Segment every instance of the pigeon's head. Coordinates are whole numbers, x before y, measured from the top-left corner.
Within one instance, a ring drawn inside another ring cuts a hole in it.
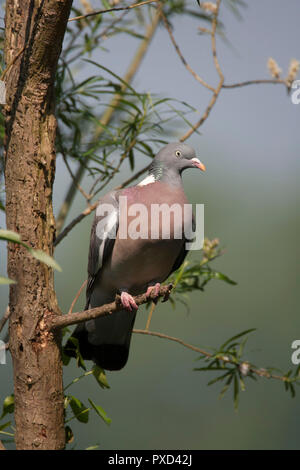
[[[166,170],[177,170],[180,175],[183,170],[189,168],[197,168],[205,172],[205,166],[197,157],[194,149],[186,144],[180,143],[170,143],[160,150],[156,156],[154,160],[159,164]]]
[[[163,181],[173,185],[182,185],[181,175],[182,171],[188,168],[197,168],[205,172],[205,166],[196,156],[194,149],[187,145],[182,143],[170,143],[160,150],[153,160],[149,170],[149,176],[141,184],[146,184],[157,181]]]

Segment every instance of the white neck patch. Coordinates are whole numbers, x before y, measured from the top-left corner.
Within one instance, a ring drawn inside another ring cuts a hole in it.
[[[151,174],[149,175],[138,184],[138,186],[142,186],[150,184],[155,182],[156,181],[154,176],[155,175]]]

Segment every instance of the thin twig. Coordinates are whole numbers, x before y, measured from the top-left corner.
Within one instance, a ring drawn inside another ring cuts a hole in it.
[[[98,205],[98,201],[95,202],[89,206],[82,212],[69,223],[62,232],[61,231],[54,241],[53,245],[56,246],[60,243],[62,239],[66,237],[71,230],[87,216],[96,209],[97,205]]]
[[[215,67],[218,73],[220,78],[220,82],[224,83],[224,77],[218,60],[216,48],[216,31],[217,27],[219,10],[220,8],[221,0],[217,0],[216,5],[216,11],[214,15],[213,16],[212,23],[211,40],[212,46],[212,50]]]
[[[25,49],[25,46],[18,51],[18,52],[13,58],[2,73],[0,77],[0,81],[1,80],[3,81],[7,73],[12,66]]]
[[[157,304],[157,303],[153,301],[150,309],[150,312],[149,312],[146,324],[145,330],[148,331],[149,329],[152,317],[152,315],[154,311]]]
[[[156,3],[161,0],[146,0],[144,1],[139,3],[135,3],[131,5],[124,7],[115,7],[108,9],[104,9],[93,12],[88,13],[86,14],[71,18],[68,20],[69,22],[77,20],[85,19],[85,18],[97,15],[115,11],[120,11],[129,10],[138,7],[148,4],[152,3]]]
[[[214,93],[205,111],[197,123],[190,128],[180,139],[181,143],[187,139],[205,122],[209,115],[211,110],[215,104],[222,88],[224,81],[224,77],[218,60],[216,48],[216,31],[218,19],[219,10],[221,2],[221,0],[217,0],[216,7],[216,11],[213,16],[212,23],[211,39],[213,56],[215,67],[220,78],[219,83],[217,87],[214,91]]]
[[[73,309],[82,291],[86,285],[87,284],[87,280],[85,280],[81,286],[72,302],[68,312],[68,314],[71,314],[73,311]]]
[[[114,18],[112,22],[98,34],[95,38],[96,41],[103,37],[107,36],[108,32],[118,23],[124,19],[124,18],[128,13],[128,11],[124,11],[118,18]]]
[[[2,450],[6,450],[6,449],[3,444],[1,440],[0,441],[0,452]]]
[[[187,348],[204,355],[208,357],[212,357],[214,355],[212,354],[207,352],[198,347],[197,347],[185,342],[182,340],[178,338],[167,335],[159,332],[155,332],[147,330],[137,329],[133,329],[133,333],[154,336],[164,339],[167,339],[178,343],[182,345]]]
[[[1,332],[5,325],[10,315],[10,310],[8,305],[6,309],[6,310],[3,316],[0,321],[0,332]]]
[[[118,17],[113,19],[113,21],[100,33],[92,40],[96,44],[99,39],[104,38],[113,27],[118,23],[123,20],[125,16],[129,13],[129,10],[122,12],[122,14]],[[72,56],[67,62],[67,65],[70,66],[70,64],[77,60],[82,54],[82,50],[80,50]],[[66,48],[67,52],[69,48],[70,50],[70,46],[73,45],[74,37],[75,36],[71,36],[70,43]],[[77,35],[77,30],[76,33]]]
[[[64,162],[73,182],[74,186],[78,189],[86,200],[88,203],[92,197],[92,195],[86,193],[79,183],[77,178],[73,173],[70,166],[63,147],[61,143],[60,148],[60,152],[62,155]],[[57,135],[59,138],[62,142],[62,138],[59,129],[57,129]]]
[[[172,30],[168,21],[165,15],[162,10],[162,16],[165,27],[168,33],[176,51],[179,57],[183,64],[186,68],[199,83],[210,90],[214,92],[215,91],[214,87],[211,86],[200,77],[191,67],[186,60],[181,51],[176,41],[172,32]]]
[[[208,105],[205,111],[202,116],[197,123],[190,128],[180,139],[181,142],[184,142],[186,140],[205,122],[209,115],[211,110],[216,102],[217,99],[219,95],[222,85],[219,84]]]
[[[218,356],[218,359],[222,361],[233,365],[240,368],[244,364],[249,364],[248,373],[252,373],[261,377],[283,381],[283,382],[290,381],[290,378],[288,377],[270,373],[266,369],[260,368],[258,369],[251,366],[247,361],[237,362],[230,359],[226,356]],[[214,357],[215,355],[204,350],[200,348],[185,342],[179,338],[170,336],[159,332],[137,329],[133,329],[133,333],[147,335],[169,340],[176,342],[187,348],[203,355],[208,358]]]
[[[283,79],[258,79],[256,80],[250,80],[242,82],[231,84],[223,84],[223,88],[225,89],[229,89],[246,86],[256,84],[283,84],[287,86],[287,84],[285,80]]]
[[[50,318],[48,324],[48,328],[52,330],[53,329],[62,328],[71,325],[80,323],[106,315],[106,316],[118,311],[124,309],[120,301],[120,296],[117,296],[116,301],[105,305],[84,311],[65,315],[60,315]],[[160,297],[167,299],[170,293],[172,288],[172,284],[161,286],[158,294],[151,292],[149,296],[145,293],[140,295],[134,296],[134,300],[138,306]]]

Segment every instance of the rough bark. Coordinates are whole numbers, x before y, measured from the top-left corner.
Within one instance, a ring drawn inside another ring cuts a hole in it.
[[[54,115],[53,94],[55,74],[72,1],[68,0],[6,0],[6,17],[5,60],[9,68],[6,75],[7,98],[6,113],[5,164],[7,228],[18,232],[26,243],[52,255],[55,226],[52,207],[52,189],[55,172],[55,144],[56,121]],[[58,334],[47,334],[44,326],[46,318],[59,313],[54,287],[52,270],[45,265],[33,259],[21,245],[8,244],[8,275],[18,282],[10,288],[10,349],[13,361],[15,402],[16,444],[17,449],[62,449],[65,442],[62,373],[60,354],[60,339]]]

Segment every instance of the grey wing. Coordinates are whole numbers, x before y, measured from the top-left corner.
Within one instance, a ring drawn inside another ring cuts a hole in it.
[[[99,200],[91,230],[89,253],[88,260],[88,276],[86,292],[86,305],[85,309],[89,309],[90,299],[94,286],[95,280],[104,264],[111,254],[114,246],[115,240],[119,225],[119,209],[118,194],[116,191],[112,191]]]

